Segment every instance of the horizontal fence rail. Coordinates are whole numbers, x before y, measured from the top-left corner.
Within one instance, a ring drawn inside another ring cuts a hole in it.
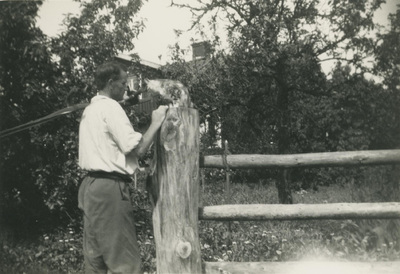
[[[210,168],[225,168],[226,164],[231,168],[282,168],[305,167],[317,167],[340,166],[382,165],[393,164],[400,164],[400,150],[375,150],[371,151],[361,151],[339,152],[309,153],[303,154],[271,155],[249,154],[227,155],[225,164],[223,155],[216,155],[204,156],[201,160],[201,167]]]
[[[352,219],[400,219],[400,202],[387,202],[385,203],[342,203],[320,204],[243,204],[206,206],[199,209],[199,220],[224,221],[252,221],[315,220],[331,219],[335,220]],[[373,151],[362,151],[315,153],[288,155],[213,155],[200,158],[200,166],[204,168],[226,168],[228,173],[230,168],[284,168],[307,167],[328,167],[400,164],[400,150],[377,150]],[[384,262],[315,262],[300,261],[298,262],[205,262],[205,273],[241,273],[256,274],[260,273],[281,274],[295,273],[299,274],[318,273],[323,273],[327,271],[331,273],[354,274],[390,274],[399,273],[400,261]]]
[[[385,203],[343,203],[321,204],[293,204],[289,205],[275,204],[251,204],[243,205],[243,204],[208,206],[199,209],[199,219],[204,220],[233,221],[247,221],[288,220],[303,220],[326,219],[381,219],[400,218],[400,203],[394,202],[389,202]]]
[[[357,274],[398,274],[400,267],[400,261],[382,262],[342,262],[320,261],[301,261],[297,262],[205,262],[205,273],[210,274],[224,273],[229,274],[238,273],[257,274],[261,273],[268,274],[303,274],[318,273]]]

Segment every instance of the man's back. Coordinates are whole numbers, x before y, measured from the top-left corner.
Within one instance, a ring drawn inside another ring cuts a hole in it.
[[[114,100],[104,96],[95,96],[92,100],[90,105],[84,111],[80,125],[79,136],[79,164],[81,168],[90,171],[99,170],[109,172],[118,172],[124,174],[133,174],[137,166],[137,159],[128,153],[134,149],[140,142],[142,135],[134,131],[127,116],[119,104]]]

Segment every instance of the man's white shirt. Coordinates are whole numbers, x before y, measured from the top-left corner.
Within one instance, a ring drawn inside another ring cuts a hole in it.
[[[126,114],[118,102],[106,96],[98,95],[91,99],[91,103],[87,106],[82,115],[79,131],[79,166],[83,169],[89,171],[94,171],[117,172],[124,174],[132,175],[138,167],[138,157],[130,152],[138,145],[142,138],[142,134],[135,132]]]

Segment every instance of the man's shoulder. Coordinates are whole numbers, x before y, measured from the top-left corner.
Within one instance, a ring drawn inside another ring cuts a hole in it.
[[[94,97],[93,97],[89,106],[91,108],[96,109],[100,109],[104,111],[110,110],[113,111],[117,109],[122,109],[121,105],[116,101],[115,100],[105,96],[98,95]]]
[[[97,103],[106,104],[115,105],[119,105],[119,103],[115,100],[109,97],[102,95],[95,95],[91,100],[91,104],[99,104]]]

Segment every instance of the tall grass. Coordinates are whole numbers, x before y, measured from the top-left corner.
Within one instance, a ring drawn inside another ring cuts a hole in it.
[[[277,221],[255,222],[200,222],[201,232],[200,238],[203,245],[203,259],[210,261],[279,261],[311,259],[368,261],[400,259],[400,255],[398,245],[400,236],[397,232],[399,228],[399,221],[376,220],[362,221],[347,220],[343,221],[337,220],[316,220],[314,221]],[[211,205],[222,204],[229,199],[234,203],[277,203],[277,195],[275,186],[271,184],[262,186],[256,185],[252,186],[240,184],[232,184],[231,189],[232,197],[226,197],[221,187],[205,186],[204,205]],[[345,202],[354,202],[353,184],[339,186],[321,186],[318,191],[309,191],[301,190],[293,193],[294,203],[306,203],[311,204]]]
[[[199,221],[199,231],[202,261],[280,261],[320,259],[325,260],[380,261],[400,259],[400,225],[398,220],[322,220],[320,221],[274,221],[256,222],[252,221],[236,222]],[[80,229],[76,225],[47,234],[32,242],[3,242],[0,257],[0,273],[83,273],[82,239]],[[352,179],[330,186],[319,185],[318,190],[298,190],[293,193],[294,203],[318,204],[322,203],[400,201],[397,193],[398,185],[392,181],[388,188],[381,179],[378,169],[360,169],[360,174]],[[276,188],[273,181],[263,180],[263,183],[247,184],[240,182],[232,182],[230,191],[231,196],[227,198],[222,175],[218,181],[206,181],[201,188],[201,206],[224,204],[278,203]],[[151,211],[144,185],[145,180],[141,178],[138,185],[138,189],[133,191],[133,204],[136,214],[138,239],[144,268],[146,272],[154,272],[156,267],[155,248],[154,238],[152,232]]]

